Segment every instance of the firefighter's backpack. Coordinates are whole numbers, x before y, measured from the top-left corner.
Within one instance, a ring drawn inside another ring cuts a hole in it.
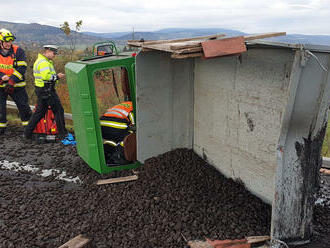
[[[44,117],[38,123],[35,129],[34,128],[34,133],[39,134],[51,135],[55,135],[58,134],[58,131],[56,123],[54,114],[50,107],[50,105]]]

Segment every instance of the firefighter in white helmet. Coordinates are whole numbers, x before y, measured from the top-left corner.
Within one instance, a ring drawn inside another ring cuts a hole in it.
[[[36,109],[31,118],[25,130],[24,135],[27,140],[31,140],[33,131],[38,123],[44,116],[50,106],[55,116],[55,119],[60,138],[64,138],[68,133],[65,127],[64,110],[61,103],[59,98],[55,89],[55,85],[57,84],[59,79],[64,79],[66,74],[60,73],[56,73],[54,66],[53,61],[58,52],[58,47],[55,45],[44,45],[43,48],[44,48],[43,53],[38,54],[38,57],[34,64],[33,70],[35,81],[35,91],[38,98],[37,103]]]

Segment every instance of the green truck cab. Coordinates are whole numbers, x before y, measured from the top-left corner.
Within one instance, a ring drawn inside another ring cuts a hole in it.
[[[113,41],[106,41],[102,42],[99,42],[94,44],[93,47],[93,56],[105,56],[114,55],[118,55],[118,51]]]
[[[78,61],[66,63],[65,69],[70,99],[71,109],[78,154],[90,167],[99,173],[104,174],[119,170],[130,169],[138,167],[141,164],[136,160],[130,164],[111,166],[107,165],[104,153],[103,142],[99,118],[111,104],[114,105],[129,98],[133,102],[134,116],[136,119],[135,78],[135,57],[130,55],[109,54],[105,56],[97,56],[86,58]],[[123,88],[126,79],[126,90]]]

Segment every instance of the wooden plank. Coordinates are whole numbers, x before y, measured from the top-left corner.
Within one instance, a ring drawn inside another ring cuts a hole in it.
[[[182,58],[198,57],[203,55],[203,53],[198,54],[198,52],[202,52],[202,47],[200,43],[208,39],[214,39],[226,36],[222,34],[219,35],[213,35],[209,36],[199,37],[180,39],[169,40],[147,41],[143,42],[135,41],[128,41],[126,44],[134,46],[141,47],[146,51],[157,50],[175,53],[171,58]],[[250,35],[244,36],[244,41],[248,41],[252,40],[272,37],[286,35],[286,32],[274,32],[272,33],[267,33],[254,35]],[[185,54],[190,54],[194,54],[190,56],[185,56]]]
[[[240,54],[246,52],[247,50],[245,43],[244,37],[242,36],[238,36],[236,37],[232,37],[224,39],[206,41],[202,43],[204,58],[212,58],[229,55]]]
[[[147,48],[142,48],[142,51],[147,52],[151,51],[155,51],[155,49]]]
[[[201,41],[195,41],[197,42],[192,42],[189,44],[185,43],[175,44],[171,45],[170,48],[175,51],[178,50],[193,48],[197,48],[197,47],[201,48]]]
[[[142,45],[142,43],[138,42],[140,43],[127,43],[127,46],[132,47],[141,47]]]
[[[203,39],[198,40],[198,37],[186,41],[196,42],[195,43],[185,44],[173,44],[169,47],[173,50],[178,50],[187,48],[191,48],[200,46]],[[286,34],[285,32],[276,32],[274,33],[267,33],[254,35],[250,35],[244,36],[245,41],[247,41],[257,39],[267,38],[271,37],[287,35]],[[171,43],[176,43],[180,42],[179,40],[164,40],[166,41],[161,41],[145,42],[140,45],[159,44],[169,43],[169,41],[171,41]],[[219,38],[224,36],[218,36],[215,38]]]
[[[97,185],[111,184],[114,183],[126,182],[136,180],[138,179],[138,176],[137,175],[133,175],[131,176],[115,178],[111,178],[109,179],[99,180],[97,181]]]
[[[192,248],[212,248],[214,247],[207,242],[205,241],[189,241],[188,244],[189,247]]]
[[[170,43],[152,44],[144,44],[142,45],[142,49],[150,49],[163,51],[170,52],[176,52],[181,53],[177,51],[180,49],[176,49],[175,51],[171,48],[176,47],[174,48],[181,47],[185,48],[183,49],[190,48],[193,50],[191,51],[201,51],[201,42],[206,41],[204,40],[199,40],[197,41],[190,41],[182,42]],[[186,53],[185,51],[182,53]]]
[[[201,51],[201,41],[188,41],[186,42],[168,43],[161,44],[145,45],[142,46],[142,49],[150,49],[164,51],[174,53],[172,52],[176,52],[180,53],[178,49],[177,50],[173,50],[172,48],[174,43],[176,45],[173,47],[177,47],[177,46],[186,48],[197,49],[196,51]],[[183,53],[185,53],[184,51]]]
[[[143,45],[142,48],[145,49],[150,49],[163,51],[170,52],[172,53],[173,51],[171,50],[169,45],[167,44],[156,44],[152,45]]]
[[[188,41],[184,41],[178,42],[178,41],[171,43],[150,44],[143,44],[142,47],[145,48],[150,48],[158,50],[162,50],[172,52],[175,50],[178,50],[190,48],[200,48],[201,46],[201,42],[208,41],[206,40],[190,40]]]
[[[253,244],[254,243],[264,242],[270,240],[270,236],[248,236],[250,237],[246,237],[247,243]]]
[[[201,36],[189,38],[176,39],[170,40],[163,40],[151,41],[139,42],[130,40],[128,41],[127,42],[128,45],[138,46],[143,45],[151,45],[169,43],[174,43],[187,41],[200,40],[214,39],[225,36],[225,34],[214,34],[216,35]]]
[[[251,40],[267,38],[279,36],[285,36],[286,34],[286,32],[274,32],[272,33],[266,33],[254,35],[250,35],[244,36],[245,41],[249,41]]]
[[[203,50],[201,46],[197,46],[199,47],[194,47],[186,48],[178,50],[174,50],[173,53],[176,54],[184,54],[189,53],[202,52]]]
[[[239,242],[236,244],[253,244],[263,242],[270,240],[270,236],[250,236],[245,239],[245,242]],[[212,245],[209,241],[189,241],[188,244],[191,248],[211,248],[216,246]],[[224,241],[218,240],[217,240],[213,242],[216,243],[220,243]],[[236,245],[232,244],[234,245],[230,245],[230,247],[233,246],[233,247]],[[265,247],[264,245],[263,247]]]
[[[200,43],[206,40],[204,39],[214,39],[226,36],[222,34],[219,35],[213,35],[209,36],[199,37],[180,39],[169,40],[147,41],[143,42],[133,41],[128,41],[127,44],[129,45],[141,47],[143,48],[143,51],[149,51],[156,50],[174,53],[170,56],[173,58],[180,59],[188,58],[199,57],[203,56],[203,49]],[[272,37],[286,35],[286,32],[274,32],[272,33],[267,33],[255,35],[250,35],[244,36],[244,41],[248,41],[252,40]]]
[[[85,246],[90,240],[82,235],[80,234],[59,247],[60,248],[81,248]]]
[[[181,54],[172,54],[171,57],[177,59],[181,59],[190,58],[199,57],[203,56],[203,53],[198,53],[197,51],[197,53]]]
[[[280,32],[278,33],[267,33],[255,35],[252,35],[244,36],[244,40],[247,41],[257,39],[267,38],[272,37],[286,35],[286,33],[284,32]],[[189,48],[199,47],[201,44],[201,42],[197,42],[194,44],[189,44],[177,45],[175,44],[171,45],[171,49],[174,50],[178,50],[182,49]]]
[[[17,107],[15,103],[15,102],[7,100],[7,108],[12,109],[17,109]],[[65,119],[72,120],[72,114],[68,113],[64,113],[64,115]],[[35,109],[35,106],[30,105],[30,109],[33,110]]]

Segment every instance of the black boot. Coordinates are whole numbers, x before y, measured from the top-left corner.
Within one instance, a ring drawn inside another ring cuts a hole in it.
[[[111,155],[110,160],[111,162],[109,163],[113,164],[124,165],[131,163],[127,160],[126,159],[124,153],[124,148],[120,145],[119,144],[116,148],[115,152]]]
[[[0,135],[3,135],[5,132],[6,128],[0,128]]]
[[[34,138],[33,134],[29,134],[29,133],[26,129],[26,127],[23,133],[23,139],[28,142],[32,142],[34,139]]]

